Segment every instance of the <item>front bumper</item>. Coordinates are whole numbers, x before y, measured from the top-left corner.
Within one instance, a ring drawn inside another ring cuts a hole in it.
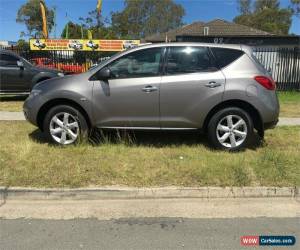
[[[271,122],[265,123],[264,124],[264,128],[265,130],[275,128],[275,127],[277,124],[279,120],[278,119],[276,120]]]
[[[40,110],[42,103],[41,96],[29,96],[25,101],[23,105],[23,112],[26,119],[28,121],[33,124],[33,125],[38,126],[37,118],[38,114],[39,109]]]

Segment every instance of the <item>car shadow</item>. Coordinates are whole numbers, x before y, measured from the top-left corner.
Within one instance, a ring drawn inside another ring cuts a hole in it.
[[[114,143],[112,144],[124,143],[128,145],[143,146],[148,146],[160,148],[172,146],[178,146],[182,145],[193,146],[201,144],[208,148],[212,148],[205,134],[199,130],[179,131],[171,130],[173,131],[144,131],[122,130],[95,130],[91,136],[90,140],[93,145],[97,145],[105,142]],[[250,144],[247,149],[255,150],[259,147],[263,146],[264,142],[257,133],[254,133]]]
[[[44,133],[39,129],[36,129],[30,133],[29,136],[30,139],[35,142],[38,143],[44,144],[45,143],[49,143],[49,142],[46,137]]]
[[[111,130],[107,129],[103,130],[97,129],[93,130],[89,138],[89,144],[94,146],[98,146],[104,143],[116,144],[124,144],[130,146],[143,146],[161,148],[173,146],[183,146],[181,145],[191,146],[202,145],[208,148],[212,149],[207,139],[206,135],[197,130],[187,131],[148,131],[118,130]],[[43,144],[50,143],[42,131],[38,129],[36,129],[29,134],[29,138],[34,142]],[[263,146],[264,142],[260,139],[258,135],[255,133],[250,146],[246,147],[251,150],[255,150],[259,147]]]
[[[107,129],[103,130],[97,130],[93,130],[89,138],[89,144],[96,146],[100,145],[104,143],[117,144],[125,144],[129,146],[145,146],[160,147],[164,147],[172,145],[188,145],[190,146],[200,144],[208,145],[206,137],[197,131],[192,131],[185,132],[179,131],[143,131],[121,130],[111,130]],[[29,138],[34,142],[43,144],[49,142],[43,132],[38,129],[36,129],[29,134]]]
[[[114,144],[123,143],[128,145],[143,146],[161,147],[165,147],[173,145],[189,145],[189,146],[201,144],[208,146],[208,144],[205,136],[198,131],[149,131],[117,130],[95,130],[91,136],[90,140],[92,144],[96,145],[100,144],[104,142],[108,142]]]

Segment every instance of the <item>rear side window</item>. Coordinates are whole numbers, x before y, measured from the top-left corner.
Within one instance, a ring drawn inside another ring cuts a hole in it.
[[[216,59],[216,61],[219,67],[222,68],[223,68],[232,63],[232,62],[236,60],[244,54],[244,52],[240,50],[231,49],[221,48],[211,48],[212,51]]]
[[[0,54],[0,65],[3,66],[17,66],[18,57],[17,59],[15,56],[4,54]]]
[[[212,71],[217,70],[213,65],[208,49],[205,47],[170,47],[168,53],[166,65],[166,74],[169,75],[181,74],[192,73],[207,71]]]

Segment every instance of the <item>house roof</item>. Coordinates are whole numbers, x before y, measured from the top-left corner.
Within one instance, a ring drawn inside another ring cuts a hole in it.
[[[161,42],[165,40],[167,36],[168,41],[176,41],[176,36],[204,36],[204,28],[208,26],[208,34],[205,36],[275,36],[275,35],[267,32],[242,25],[220,19],[216,19],[206,23],[198,21],[169,31],[168,32],[152,35],[145,38],[146,42]]]

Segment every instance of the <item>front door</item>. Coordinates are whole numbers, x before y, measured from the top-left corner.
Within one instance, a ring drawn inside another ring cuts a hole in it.
[[[207,114],[212,107],[221,102],[225,84],[225,78],[221,71],[214,66],[213,60],[209,52],[208,48],[199,46],[191,47],[173,46],[175,47],[169,47],[167,55],[165,70],[165,74],[162,78],[160,90],[160,104],[161,124],[162,128],[201,128],[204,120]]]
[[[16,57],[13,55],[4,54],[0,54],[0,87],[1,91],[6,92],[24,92],[29,91],[30,86],[31,82],[31,78],[28,77],[28,73],[25,67],[19,67],[17,63],[20,59]]]
[[[162,53],[162,48],[150,48],[136,51],[126,54],[105,66],[110,69],[112,76],[106,81],[94,81],[93,100],[94,114],[96,121],[98,127],[133,127],[137,128],[150,127],[159,127],[159,87],[161,80],[160,69]]]

